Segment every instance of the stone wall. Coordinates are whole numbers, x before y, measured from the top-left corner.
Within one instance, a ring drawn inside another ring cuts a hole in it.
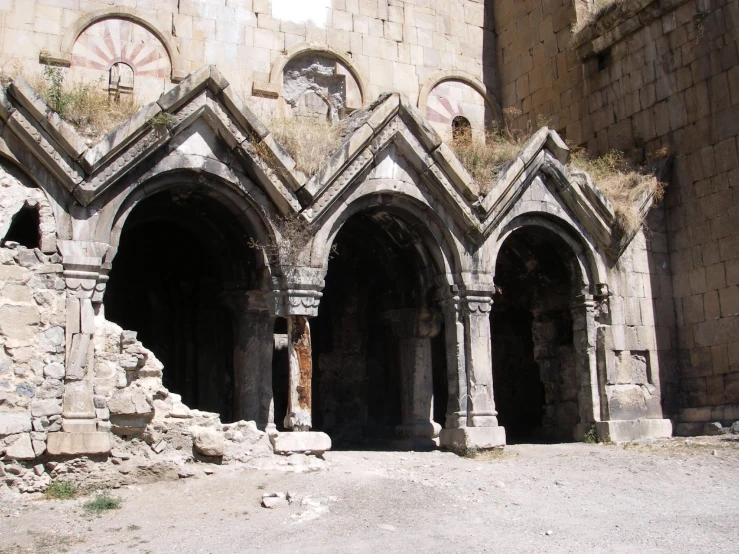
[[[273,98],[281,94],[279,67],[285,57],[306,44],[337,54],[366,87],[362,100],[367,103],[385,91],[402,91],[415,101],[422,87],[441,71],[469,76],[496,92],[494,56],[484,54],[493,43],[491,19],[485,16],[484,0],[330,0],[315,2],[300,0],[137,0],[112,4],[107,0],[72,1],[32,0],[21,2],[0,2],[2,18],[2,42],[0,46],[0,64],[9,72],[17,62],[30,71],[39,70],[39,60],[71,66],[70,78],[100,81],[107,88],[111,64],[123,62],[134,70],[136,97],[142,102],[151,102],[187,75],[206,64],[217,65],[243,98],[255,94],[269,99],[261,101],[264,110],[274,109]]]
[[[64,365],[65,286],[58,254],[47,255],[38,250],[12,245],[0,249],[0,333],[0,406],[5,413],[0,426],[0,448],[8,458],[23,460],[33,459],[45,453],[47,433],[61,430]]]
[[[700,432],[705,421],[730,421],[736,418],[739,401],[739,262],[737,258],[738,221],[734,214],[738,206],[739,159],[737,151],[739,108],[739,62],[738,45],[739,7],[735,1],[722,0],[670,1],[628,0],[573,37],[570,30],[577,16],[572,2],[567,0],[539,1],[502,0],[494,3],[503,106],[521,110],[513,125],[524,127],[541,115],[572,144],[586,147],[592,155],[614,149],[627,150],[633,158],[642,159],[661,149],[669,149],[676,158],[665,201],[665,219],[670,255],[651,259],[652,268],[671,266],[678,334],[674,345],[682,366],[681,389],[673,401],[683,408],[681,420],[695,424],[681,426],[679,432]],[[662,300],[660,321],[671,321],[670,307]],[[671,286],[661,279],[665,292]]]

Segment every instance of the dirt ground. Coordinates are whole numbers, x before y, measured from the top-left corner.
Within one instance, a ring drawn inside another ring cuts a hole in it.
[[[702,439],[672,439],[649,444],[609,445],[524,445],[507,447],[504,453],[470,459],[443,452],[329,452],[324,471],[310,471],[296,459],[295,472],[272,469],[230,469],[221,466],[213,475],[121,489],[111,493],[122,501],[120,508],[94,516],[81,508],[89,498],[60,501],[25,495],[0,497],[0,554],[39,553],[244,553],[249,552],[288,553],[535,553],[739,553],[739,440]],[[263,493],[289,492],[295,501],[272,509],[260,507]]]

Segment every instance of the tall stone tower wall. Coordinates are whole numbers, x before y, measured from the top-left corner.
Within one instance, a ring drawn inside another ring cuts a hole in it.
[[[662,282],[666,295],[673,296],[677,336],[671,338],[681,369],[679,402],[683,432],[700,432],[704,421],[729,421],[739,417],[739,317],[739,159],[736,152],[739,129],[739,6],[736,1],[718,0],[627,0],[574,35],[571,30],[579,18],[588,17],[587,7],[567,0],[498,0],[494,5],[502,105],[519,109],[512,125],[523,128],[543,116],[570,144],[584,147],[594,154],[617,148],[641,159],[665,147],[674,153],[675,161],[664,205],[670,256],[652,269],[658,272],[671,265],[672,283]],[[667,327],[674,321],[667,309],[660,318]]]

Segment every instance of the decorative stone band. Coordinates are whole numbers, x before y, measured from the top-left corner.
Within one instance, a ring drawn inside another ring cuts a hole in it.
[[[281,274],[273,275],[271,282],[272,290],[265,293],[264,297],[267,307],[272,315],[280,317],[295,316],[316,317],[318,313],[318,306],[323,295],[322,291],[325,285],[321,268],[298,266],[283,266],[280,270]]]
[[[316,290],[308,290],[289,289],[285,290],[272,291],[265,294],[265,301],[270,312],[273,316],[280,317],[294,316],[315,317],[318,315],[318,309],[323,293]]]
[[[474,314],[487,317],[491,311],[493,299],[489,296],[468,295],[470,296],[463,296],[462,298],[464,309],[470,314]]]
[[[576,309],[595,310],[598,305],[598,303],[592,295],[582,295],[576,297],[570,304],[570,309]]]

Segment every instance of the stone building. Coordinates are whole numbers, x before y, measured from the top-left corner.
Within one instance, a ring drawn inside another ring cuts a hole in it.
[[[513,440],[580,440],[593,431],[606,441],[651,438],[702,432],[705,422],[739,420],[739,263],[737,241],[739,90],[736,0],[627,0],[595,18],[593,2],[574,0],[132,0],[111,5],[103,0],[1,0],[0,60],[30,71],[49,64],[64,67],[69,80],[98,81],[116,97],[131,95],[147,105],[96,145],[88,145],[19,77],[0,93],[0,238],[0,449],[6,459],[29,460],[55,455],[108,454],[113,437],[143,436],[148,443],[193,418],[219,431],[220,422],[251,421],[270,434],[275,451],[324,451],[331,443],[404,438],[412,448],[439,444],[457,450],[497,447]],[[566,141],[596,154],[616,148],[638,157],[666,147],[675,153],[672,175],[663,205],[646,195],[638,201],[647,226],[634,234],[620,231],[613,206],[588,175],[569,169]],[[482,196],[445,142],[461,126],[480,139],[509,107],[523,129],[541,116],[548,120]],[[343,121],[342,143],[313,176],[302,174],[262,120],[273,115]]]

